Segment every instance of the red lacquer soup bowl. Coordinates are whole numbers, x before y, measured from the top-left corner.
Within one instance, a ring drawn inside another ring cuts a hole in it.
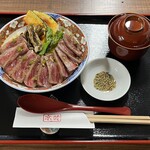
[[[111,53],[118,58],[122,60],[129,61],[131,61],[136,60],[142,57],[150,47],[150,20],[146,17],[138,14],[130,13],[125,13],[114,16],[112,19],[111,19],[108,25],[108,31],[109,33],[108,42],[110,50]]]

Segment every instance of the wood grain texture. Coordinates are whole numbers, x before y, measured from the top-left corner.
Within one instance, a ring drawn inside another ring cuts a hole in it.
[[[61,14],[66,15],[114,15],[119,13],[130,12],[139,13],[145,15],[150,15],[150,1],[148,0],[10,0],[4,1],[6,0],[0,0],[0,13],[3,14],[11,14],[9,13],[17,14],[21,14],[26,13],[27,10],[37,10],[47,12],[52,12]]]
[[[150,149],[150,145],[123,145],[125,144],[121,145],[115,145],[117,144],[113,145],[105,144],[100,145],[96,144],[97,145],[91,145],[88,144],[84,145],[1,145],[0,148],[2,150],[148,150]]]
[[[28,144],[24,141],[25,142],[18,141],[18,143],[13,142],[6,142],[5,140],[4,144],[0,144],[0,150],[42,150],[76,150],[80,149],[85,150],[122,150],[149,150],[150,148],[150,142],[146,142],[146,140],[142,141],[136,140],[138,141],[129,140],[131,141],[124,140],[126,141],[118,140],[118,142],[113,140],[114,141],[104,141],[106,140],[100,141],[102,140],[98,141],[98,140],[94,142],[90,141],[85,142],[87,141],[81,142],[83,141],[74,142],[68,141],[68,143],[65,139],[65,141],[58,142],[60,141],[55,142],[55,141],[48,142],[41,140],[41,142],[35,142],[29,141]],[[33,143],[35,144],[32,144]]]

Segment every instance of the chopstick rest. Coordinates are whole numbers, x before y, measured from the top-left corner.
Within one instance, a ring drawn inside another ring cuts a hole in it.
[[[150,117],[148,116],[129,116],[113,115],[96,115],[86,114],[86,115],[90,122],[95,123],[105,123],[120,124],[137,124],[146,125],[150,125]]]

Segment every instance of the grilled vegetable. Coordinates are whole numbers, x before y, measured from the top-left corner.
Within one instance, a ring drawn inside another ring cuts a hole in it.
[[[63,32],[61,31],[57,31],[55,35],[54,34],[49,50],[48,48],[48,52],[55,48],[60,40],[63,38]]]
[[[38,11],[33,11],[29,10],[24,18],[24,20],[28,26],[27,27],[27,32],[29,33],[25,35],[29,36],[26,38],[29,39],[30,42],[29,45],[32,45],[34,49],[34,51],[39,53],[39,55],[43,55],[48,52],[51,52],[57,45],[61,38],[62,40],[63,36],[63,31],[59,31],[58,29],[58,25],[56,21],[53,18],[46,14]]]
[[[52,41],[53,37],[53,32],[51,28],[47,26],[46,39],[47,40],[43,43],[41,53],[40,51],[39,55],[44,55],[45,54],[47,49],[49,45]]]
[[[34,10],[33,12],[40,18],[44,21],[42,22],[46,22],[47,25],[52,29],[53,33],[54,35],[58,29],[58,24],[57,23],[53,18],[46,14],[42,12],[36,11]]]
[[[33,11],[29,10],[23,20],[24,20],[27,25],[39,25],[43,26],[44,25],[43,22]]]
[[[28,38],[30,42],[34,48],[34,51],[37,52],[41,51],[42,47],[42,43],[36,31],[35,30],[34,26],[33,25],[29,25],[28,27],[27,25],[27,30],[29,38],[28,36]]]
[[[25,23],[28,25],[39,25],[43,26],[47,25],[48,26],[52,29],[53,33],[54,35],[58,29],[58,25],[56,21],[50,16],[42,12],[36,11],[35,10],[33,11],[29,10],[24,18]]]

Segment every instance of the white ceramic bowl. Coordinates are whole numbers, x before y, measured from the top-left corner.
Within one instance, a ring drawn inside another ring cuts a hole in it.
[[[83,71],[81,75],[81,82],[83,87],[88,94],[95,98],[99,100],[107,101],[111,101],[116,100],[120,98],[126,94],[129,89],[131,82],[131,78],[129,73],[125,66],[118,61],[111,58],[105,58],[99,59],[95,59],[89,62]],[[93,80],[94,80],[96,74],[103,71],[107,72],[113,76],[115,81],[116,81],[116,86],[113,90],[109,91],[103,91],[97,90],[94,86]]]
[[[65,80],[61,83],[53,86],[50,88],[32,88],[26,87],[26,86],[13,81],[10,78],[6,77],[6,73],[4,72],[2,68],[0,68],[0,80],[1,80],[6,84],[11,87],[17,90],[23,91],[25,92],[36,93],[40,93],[53,91],[61,88],[69,84],[77,78],[81,73],[83,69],[84,68],[88,58],[88,53],[89,49],[88,48],[88,44],[86,38],[84,34],[78,25],[74,22],[68,18],[65,17],[58,14],[48,13],[46,13],[55,19],[56,20],[64,20],[65,28],[67,28],[69,30],[71,29],[74,33],[76,36],[76,38],[80,37],[83,43],[82,47],[84,51],[84,58],[83,60],[75,71]],[[6,36],[8,32],[9,34],[9,30],[10,26],[14,25],[18,26],[20,25],[21,27],[19,28],[23,28],[25,25],[22,24],[24,15],[13,20],[8,23],[3,27],[2,27],[0,31],[1,35],[2,35],[3,32]],[[19,24],[17,24],[17,20],[18,21],[21,20]],[[11,30],[15,30],[13,32],[16,30],[13,28],[11,28]],[[0,39],[1,41],[3,40],[1,36]],[[5,38],[8,39],[9,39],[9,37]],[[23,30],[19,31],[22,32],[22,31]]]

